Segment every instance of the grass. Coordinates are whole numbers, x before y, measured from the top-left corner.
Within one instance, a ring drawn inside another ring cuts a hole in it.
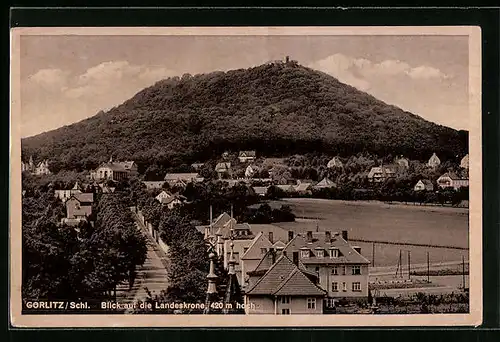
[[[343,230],[348,230],[349,239],[359,239],[380,241],[407,242],[422,244],[454,246],[464,248],[468,248],[468,209],[418,206],[393,205],[377,202],[350,202],[331,200],[305,199],[285,199],[280,201],[273,201],[272,205],[289,204],[296,216],[314,218],[309,220],[298,220],[294,222],[276,224],[286,229],[301,232],[312,230],[339,232]],[[375,267],[394,265],[398,263],[400,249],[402,254],[402,261],[406,266],[409,252],[412,264],[423,264],[427,262],[427,252],[429,252],[431,264],[452,261],[461,261],[463,256],[468,260],[468,251],[443,248],[432,248],[413,246],[389,245],[375,244]],[[353,242],[353,244],[360,246],[365,257],[372,261],[373,243]]]

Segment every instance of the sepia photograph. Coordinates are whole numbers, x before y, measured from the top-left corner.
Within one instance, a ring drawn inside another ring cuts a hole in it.
[[[12,325],[22,327],[321,326],[479,325],[482,318],[481,52],[479,27],[332,27],[20,28],[11,30],[11,162],[10,289]]]

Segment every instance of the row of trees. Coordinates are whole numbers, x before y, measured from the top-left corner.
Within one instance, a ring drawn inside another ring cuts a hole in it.
[[[22,248],[22,294],[24,300],[85,300],[90,302],[113,298],[116,294],[116,286],[125,281],[132,287],[135,276],[135,267],[144,263],[146,256],[146,241],[136,228],[129,209],[119,197],[105,194],[100,197],[93,211],[97,211],[95,224],[83,222],[77,227],[64,226],[59,223],[64,214],[64,205],[50,193],[46,192],[37,196],[23,197]]]
[[[205,300],[207,287],[207,276],[209,269],[209,251],[201,233],[197,231],[194,224],[195,220],[189,209],[183,206],[168,210],[152,197],[150,192],[146,191],[139,181],[131,181],[130,188],[130,197],[131,203],[135,203],[147,222],[152,224],[162,240],[169,248],[169,269],[168,267],[169,287],[159,293],[151,293],[143,301],[154,303],[182,303],[202,304]],[[225,283],[227,280],[227,274],[223,267],[222,259],[220,257],[216,262],[216,273],[219,277],[219,296],[222,301]],[[185,313],[203,313],[200,309],[190,309]],[[162,313],[173,313],[173,309],[161,310]],[[139,313],[150,312],[146,310],[139,310]],[[153,304],[151,311],[155,311],[155,305]]]
[[[414,191],[413,189],[399,188],[396,182],[391,181],[375,188],[365,189],[356,187],[357,184],[352,182],[334,187],[317,189],[313,189],[308,193],[286,192],[275,186],[270,186],[267,191],[266,198],[270,199],[274,199],[298,197],[305,197],[353,201],[360,200],[377,200],[387,202],[420,203],[418,204],[430,203],[443,205],[447,204],[456,205],[469,200],[469,187],[463,187],[456,190],[448,188],[435,191]]]

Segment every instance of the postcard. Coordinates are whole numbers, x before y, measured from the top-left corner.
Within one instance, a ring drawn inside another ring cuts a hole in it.
[[[11,29],[10,316],[13,327],[283,327],[476,326],[482,323],[482,168],[481,135],[481,32],[479,27],[350,27],[98,27],[15,28]]]

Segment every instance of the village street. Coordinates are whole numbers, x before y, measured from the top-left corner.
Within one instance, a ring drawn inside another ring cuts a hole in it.
[[[143,300],[147,297],[146,289],[150,291],[152,295],[159,294],[161,290],[166,290],[168,283],[168,276],[167,272],[168,262],[168,257],[164,251],[160,248],[155,240],[148,234],[147,230],[133,210],[132,211],[137,227],[146,238],[147,240],[147,254],[145,263],[137,268],[137,276],[133,287],[129,290],[127,285],[120,286],[117,290],[117,301],[121,303],[131,303]]]

